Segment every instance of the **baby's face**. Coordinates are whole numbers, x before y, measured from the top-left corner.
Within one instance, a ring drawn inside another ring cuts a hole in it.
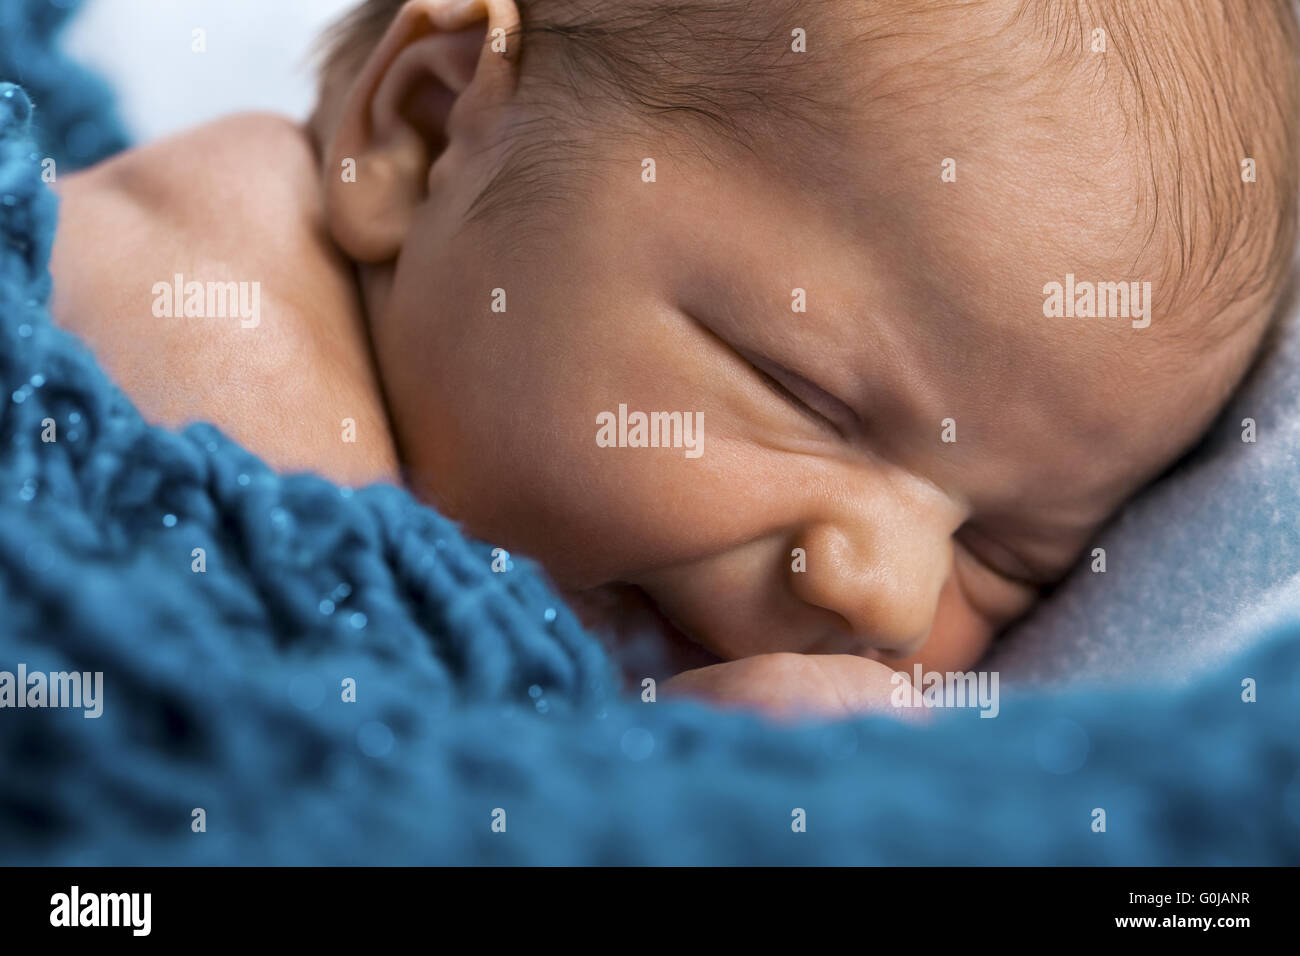
[[[602,158],[597,172],[575,172],[575,200],[526,228],[464,226],[449,195],[434,189],[398,260],[385,310],[373,322],[379,364],[412,483],[482,539],[539,558],[564,588],[580,591],[620,582],[640,587],[680,629],[724,659],[775,651],[853,654],[944,669],[972,666],[996,630],[1031,607],[1041,586],[1060,578],[1119,504],[1195,438],[1219,407],[1245,351],[1238,338],[1188,364],[1171,358],[1168,330],[1195,317],[1160,314],[1157,270],[1138,262],[1148,222],[1134,203],[1138,172],[1134,149],[1074,103],[1033,98],[990,103],[958,86],[926,105],[862,116],[799,175],[780,176],[752,158],[716,164],[654,135]],[[1126,318],[1045,318],[1044,285],[1081,281],[1151,281],[1158,308],[1145,329]],[[703,422],[700,448],[619,446],[619,406],[631,413],[677,412]],[[448,155],[434,180],[471,179]],[[948,157],[956,159],[956,182],[942,181]],[[646,157],[656,160],[655,182],[642,179]]]

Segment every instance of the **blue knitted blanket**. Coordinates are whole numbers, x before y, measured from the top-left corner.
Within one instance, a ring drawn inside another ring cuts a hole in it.
[[[0,707],[0,862],[101,864],[524,863],[1255,864],[1300,861],[1300,621],[1275,625],[1242,657],[1184,687],[1150,685],[1003,696],[996,720],[953,709],[922,729],[879,718],[785,727],[688,703],[649,703],[623,695],[600,643],[583,631],[534,565],[517,555],[503,574],[492,571],[491,549],[395,487],[341,488],[309,476],[281,477],[207,425],[174,433],[147,425],[76,338],[51,326],[47,264],[58,207],[41,174],[49,156],[64,170],[119,149],[124,142],[103,87],[59,58],[49,39],[68,3],[26,2],[0,6],[0,78],[23,82],[0,87],[0,705],[4,673],[102,672],[98,718],[74,708]]]

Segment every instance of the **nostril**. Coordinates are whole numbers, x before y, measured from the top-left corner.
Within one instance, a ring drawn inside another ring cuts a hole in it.
[[[920,652],[928,638],[928,634],[898,646],[875,649],[880,657],[874,658],[883,662],[900,661],[910,658]]]
[[[824,636],[819,635],[816,653],[848,653],[884,662],[904,660],[917,654],[929,638],[951,564],[951,552],[947,532],[919,530],[910,533],[854,535],[841,524],[828,522],[803,530],[794,544],[806,555],[805,571],[792,568],[786,579],[792,594],[803,604],[822,613]]]
[[[822,634],[807,645],[806,652],[818,654],[848,654],[881,661],[900,660],[916,654],[929,637],[933,616],[923,617],[910,595],[895,595],[879,589],[868,591],[858,580],[839,582],[834,586],[796,588],[796,593],[805,606],[821,623],[812,626]]]

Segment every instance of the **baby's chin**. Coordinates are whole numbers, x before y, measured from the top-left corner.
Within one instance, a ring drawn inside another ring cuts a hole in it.
[[[632,585],[616,583],[576,592],[565,592],[566,599],[582,623],[601,638],[612,658],[629,681],[637,685],[646,677],[662,680],[684,671],[719,663],[722,659],[697,643],[666,618],[644,591]]]

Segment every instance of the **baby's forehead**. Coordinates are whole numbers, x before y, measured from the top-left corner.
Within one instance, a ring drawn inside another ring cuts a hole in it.
[[[1185,319],[1163,312],[1163,291],[1115,249],[1129,232],[1113,225],[1125,211],[1074,203],[1075,192],[1025,187],[990,164],[978,165],[967,180],[941,181],[939,164],[929,170],[905,167],[891,176],[852,179],[853,200],[809,205],[802,194],[749,189],[743,175],[730,184],[713,181],[683,204],[672,234],[706,233],[698,242],[676,246],[705,277],[708,308],[734,313],[734,322],[761,345],[791,349],[789,362],[872,418],[873,440],[890,444],[891,457],[929,468],[937,447],[957,480],[981,491],[989,507],[1017,508],[1074,524],[1100,520],[1213,411],[1218,378],[1231,378],[1232,354],[1201,351],[1190,371],[1184,357],[1202,341],[1197,335],[1170,337],[1169,323]],[[809,310],[791,319],[787,295],[795,288],[805,291]],[[956,422],[957,446],[941,448],[941,421]],[[1017,168],[1048,178],[1052,169],[1023,163]],[[722,196],[715,208],[706,194]],[[729,222],[716,209],[731,210]]]
[[[1092,243],[1084,249],[1125,259],[1171,297],[1168,310],[1229,304],[1263,287],[1276,293],[1289,266],[1300,176],[1300,79],[1296,15],[1286,0],[1237,5],[1136,3],[1078,6],[1043,0],[957,6],[932,4],[852,5],[864,27],[852,46],[855,68],[845,73],[856,108],[844,145],[868,181],[894,186],[903,202],[944,216],[948,201],[965,188],[987,191],[994,224],[999,208],[1031,228],[1067,227]]]

